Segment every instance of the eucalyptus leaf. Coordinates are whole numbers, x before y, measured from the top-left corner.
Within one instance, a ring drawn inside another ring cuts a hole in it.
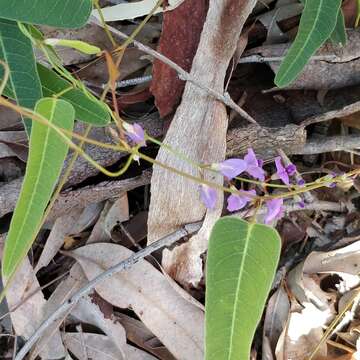
[[[0,58],[8,65],[10,73],[9,81],[5,90],[5,94],[11,96],[16,102],[20,106],[33,109],[37,101],[42,98],[42,93],[40,81],[36,66],[35,58],[31,42],[22,32],[19,28],[16,22],[0,19]],[[32,123],[30,119],[24,119],[25,127],[29,135]],[[4,75],[4,68],[0,67],[1,79]]]
[[[68,1],[58,0],[0,0],[0,17],[3,18],[27,23],[52,26],[63,28],[78,28],[85,25],[90,15],[92,8],[92,0],[72,0]]]
[[[68,151],[68,146],[57,132],[49,127],[38,122],[33,122],[29,148],[29,155],[24,179],[20,195],[14,211],[6,241],[5,246],[2,264],[2,273],[5,278],[10,278],[14,273],[21,262],[26,255],[32,244],[39,229],[43,215],[59,177],[66,156]],[[63,100],[54,98],[43,98],[36,103],[35,111],[56,126],[69,130],[73,129],[75,114],[74,108],[67,102]]]
[[[271,286],[280,255],[280,238],[276,230],[265,225],[250,223],[235,217],[225,217],[218,220],[214,226],[210,238],[207,259],[206,286],[206,336],[205,340],[206,348],[205,360],[244,360],[249,359],[252,340],[263,311],[267,296]]]
[[[94,97],[86,96],[80,89],[73,88],[63,93],[60,97],[72,104],[75,110],[76,115],[74,116],[80,121],[97,126],[104,126],[108,125],[111,119],[109,113],[101,102]],[[41,81],[42,88],[44,96],[50,97],[58,94],[71,87],[72,85],[53,71],[40,64],[37,65]]]
[[[335,28],[338,19],[338,15],[341,3],[341,0],[307,0],[301,17],[297,35],[285,58],[281,64],[275,78],[275,84],[279,87],[284,87],[288,85],[297,78],[311,57],[331,35]]]

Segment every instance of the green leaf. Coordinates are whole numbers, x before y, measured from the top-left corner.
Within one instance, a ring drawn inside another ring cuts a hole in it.
[[[12,20],[28,23],[58,27],[63,28],[78,28],[85,25],[90,15],[92,8],[92,0],[72,0],[68,1],[60,0],[0,0],[0,17]]]
[[[346,33],[344,17],[342,9],[340,8],[338,15],[336,24],[335,28],[330,37],[331,41],[335,44],[338,44],[344,46],[346,45],[347,37]]]
[[[205,360],[246,360],[250,358],[250,350],[253,337],[264,307],[274,276],[280,253],[280,238],[276,230],[265,225],[250,223],[235,217],[225,217],[218,220],[211,233],[207,258],[206,285],[206,336],[205,340],[206,350]]]
[[[52,46],[60,46],[69,47],[89,55],[97,54],[98,53],[102,51],[99,47],[89,44],[86,42],[78,40],[59,39],[55,38],[49,38],[45,40],[45,44]]]
[[[331,35],[334,29],[336,24],[341,3],[341,0],[307,0],[301,18],[297,35],[285,58],[281,64],[275,78],[275,84],[279,87],[285,87],[295,80],[311,57]]]
[[[11,222],[5,245],[2,266],[2,273],[5,278],[10,278],[14,273],[31,246],[39,229],[44,211],[48,203],[59,177],[66,156],[68,151],[68,146],[57,132],[49,127],[38,122],[33,122],[29,148],[29,155],[24,179],[21,191]],[[51,98],[43,98],[36,104],[35,111],[47,119],[53,124],[68,130],[72,130],[74,124],[75,112],[71,104],[63,100]]]
[[[91,98],[86,95],[80,90],[74,88],[64,93],[61,97],[73,105],[75,110],[77,119],[86,123],[98,126],[106,126],[110,121],[110,116],[104,105],[94,97]],[[38,70],[40,77],[44,96],[50,97],[63,91],[71,86],[70,83],[62,78],[53,71],[47,68],[42,65],[38,64]]]
[[[0,19],[0,58],[7,63],[10,71],[10,77],[6,89],[5,94],[11,96],[20,106],[33,109],[36,103],[42,96],[41,86],[36,66],[35,58],[31,42],[22,32],[16,23],[8,20]],[[29,135],[31,127],[31,119],[24,119],[26,129]],[[0,74],[2,79],[4,75],[3,67],[1,67]]]

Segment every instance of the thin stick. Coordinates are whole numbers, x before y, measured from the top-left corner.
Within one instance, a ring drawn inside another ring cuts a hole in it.
[[[192,77],[190,73],[187,72],[182,68],[174,62],[169,59],[165,56],[145,45],[133,39],[134,46],[140,50],[163,62],[173,69],[178,73],[180,79],[191,82],[193,84],[206,92],[218,100],[222,102],[241,115],[245,119],[251,123],[260,126],[253,117],[252,117],[238,105],[233,101],[228,93],[222,94],[213,89],[197,80]],[[129,36],[114,28],[108,25],[108,29],[113,33],[123,39],[128,39]],[[91,22],[97,25],[102,26],[95,17],[92,17],[90,21]]]
[[[256,63],[275,62],[281,62],[285,57],[286,56],[269,57],[265,57],[261,55],[257,54],[256,55],[252,55],[240,58],[237,64],[242,63]],[[311,61],[334,61],[339,58],[338,56],[334,55],[324,55],[320,56],[313,56],[308,60]]]
[[[309,154],[319,154],[328,152],[343,151],[355,149],[360,147],[360,135],[355,135],[341,136],[336,136],[328,137],[324,139],[310,139],[303,147],[294,149],[293,153],[296,154],[308,155]]]

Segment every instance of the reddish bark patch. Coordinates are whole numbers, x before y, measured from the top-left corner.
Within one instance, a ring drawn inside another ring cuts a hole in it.
[[[185,0],[182,4],[175,9],[164,13],[162,31],[157,51],[169,58],[187,71],[190,71],[194,55],[195,55],[208,8],[208,0]],[[153,67],[153,78],[150,90],[155,98],[155,103],[159,111],[161,118],[171,113],[178,104],[185,86],[185,82],[179,79],[176,72],[167,65],[155,59]]]

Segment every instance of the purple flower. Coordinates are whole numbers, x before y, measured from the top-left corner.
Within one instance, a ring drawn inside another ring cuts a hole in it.
[[[243,191],[242,190],[240,194],[232,194],[228,197],[227,202],[228,203],[227,208],[231,212],[239,210],[245,207],[249,201],[250,202],[252,200],[252,196],[247,196],[246,193],[253,195],[257,195],[255,190],[250,190],[248,191]]]
[[[246,172],[253,177],[260,180],[260,181],[264,181],[265,179],[265,172],[262,168],[262,161],[257,159],[255,154],[252,148],[248,148],[248,153],[249,154],[245,155],[244,159],[247,165]]]
[[[216,204],[217,198],[217,191],[209,186],[205,184],[202,184],[200,187],[200,197],[206,208],[210,209],[214,209]]]
[[[219,171],[230,180],[231,179],[237,176],[246,170],[247,166],[247,164],[244,160],[240,159],[232,158],[234,159],[228,159],[220,163],[212,165],[212,168]]]
[[[299,179],[297,183],[299,186],[304,186],[305,185],[305,181],[303,179]]]
[[[267,213],[265,217],[265,224],[268,224],[272,222],[276,219],[278,219],[282,217],[284,209],[283,206],[283,199],[281,198],[276,198],[278,199],[273,199],[266,202],[266,205],[268,209]]]
[[[287,172],[285,167],[283,165],[281,159],[281,157],[276,157],[275,160],[275,164],[277,169],[276,174],[279,179],[281,179],[284,184],[289,185],[289,176]]]
[[[295,174],[297,169],[295,165],[291,163],[292,164],[287,165],[286,168],[286,172],[289,173],[287,174],[291,176]]]
[[[298,202],[299,207],[301,208],[305,208],[305,205],[304,200],[303,202],[302,200]]]
[[[126,135],[136,144],[139,145],[145,145],[145,133],[142,127],[138,124],[137,123],[131,124],[124,122],[123,125],[126,131]]]

